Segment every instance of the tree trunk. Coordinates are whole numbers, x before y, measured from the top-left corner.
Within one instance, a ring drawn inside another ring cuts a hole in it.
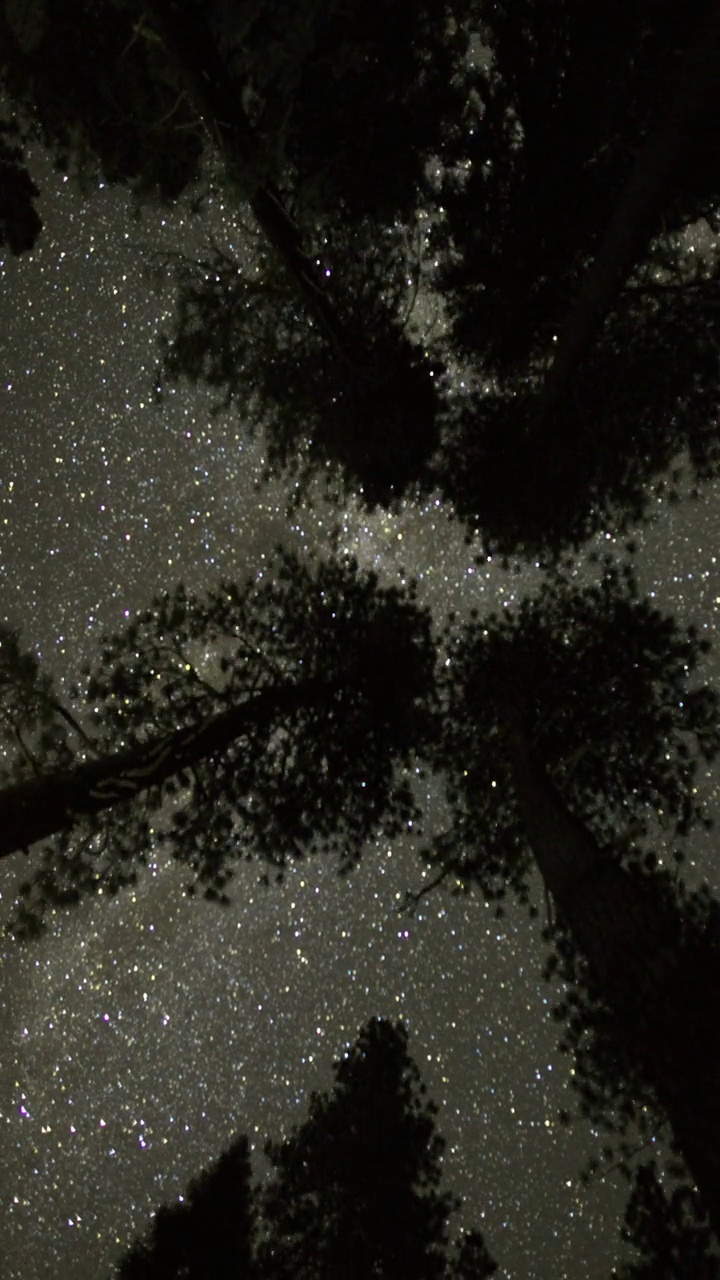
[[[631,271],[661,227],[663,209],[672,195],[672,184],[691,138],[708,114],[718,109],[718,85],[720,81],[720,2],[708,0],[700,32],[690,42],[680,67],[677,87],[659,127],[650,137],[638,156],[629,180],[618,202],[604,241],[587,273],[580,293],[558,340],[553,361],[540,394],[541,415],[546,415],[566,391],[572,378],[594,344]]]
[[[281,686],[264,690],[195,726],[183,728],[123,752],[85,761],[66,771],[33,777],[0,791],[0,859],[62,831],[71,830],[82,816],[100,812],[161,784],[182,771],[224,751],[242,736],[258,731],[267,733],[279,719],[332,691],[330,685],[309,681],[304,684]]]
[[[681,914],[667,903],[651,877],[634,877],[603,850],[583,823],[570,811],[535,755],[518,713],[506,707],[505,738],[519,812],[539,868],[579,949],[588,961],[615,1017],[615,1030],[625,1049],[643,1064],[668,1115],[675,1138],[703,1197],[714,1230],[720,1238],[720,968],[700,939],[685,939]]]

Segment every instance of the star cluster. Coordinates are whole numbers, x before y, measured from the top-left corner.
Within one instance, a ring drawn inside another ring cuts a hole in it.
[[[414,917],[400,912],[406,889],[423,885],[412,831],[402,842],[369,850],[359,870],[343,881],[321,862],[295,866],[282,886],[263,890],[251,865],[238,876],[230,909],[184,898],[177,868],[155,864],[132,891],[56,918],[48,936],[33,945],[2,944],[0,1114],[3,1132],[0,1245],[5,1280],[109,1276],[122,1246],[240,1131],[248,1132],[260,1153],[264,1139],[303,1119],[310,1091],[328,1085],[332,1060],[372,1015],[405,1019],[411,1050],[440,1109],[448,1184],[465,1197],[461,1224],[480,1227],[508,1280],[606,1277],[614,1258],[625,1189],[610,1179],[583,1188],[577,1172],[601,1141],[585,1124],[566,1130],[556,1120],[560,1108],[571,1104],[568,1061],[557,1053],[551,988],[542,981],[542,924],[512,905],[501,922],[476,897],[456,898],[441,889],[421,899]],[[258,489],[263,445],[248,438],[237,415],[210,416],[208,396],[181,386],[159,408],[151,398],[157,336],[172,307],[172,293],[153,291],[145,271],[152,249],[198,251],[205,227],[180,211],[146,211],[137,223],[124,193],[101,189],[84,196],[35,156],[45,229],[33,254],[3,264],[0,472],[0,621],[18,627],[62,682],[70,682],[104,630],[117,628],[157,590],[181,580],[194,589],[257,569],[277,541],[326,549],[334,521],[341,544],[391,579],[413,574],[437,611],[500,608],[540,581],[532,566],[516,577],[491,562],[481,568],[439,502],[367,518],[351,503],[339,517],[321,503],[286,518],[286,494],[278,482]],[[659,508],[657,526],[641,536],[640,579],[659,601],[713,636],[720,602],[717,495],[709,490],[699,502]],[[0,871],[3,905],[9,911],[18,872],[13,858]],[[695,874],[715,880],[710,841],[696,849]],[[217,205],[212,215],[218,236],[237,236],[231,213]],[[438,816],[438,796],[429,793],[429,811]]]

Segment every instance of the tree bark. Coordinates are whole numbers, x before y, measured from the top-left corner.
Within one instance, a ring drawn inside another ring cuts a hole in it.
[[[720,1238],[720,966],[701,940],[686,937],[680,912],[666,903],[652,877],[634,877],[600,846],[589,829],[568,807],[535,755],[519,715],[511,706],[505,712],[505,739],[518,807],[536,862],[575,942],[589,963],[615,1017],[615,1028],[624,1048],[644,1066],[668,1115],[674,1135],[700,1191],[715,1232]]]
[[[30,778],[0,791],[0,859],[61,832],[71,830],[82,816],[95,814],[160,785],[184,770],[222,752],[246,734],[271,729],[280,717],[287,715],[331,692],[331,685],[309,681],[303,684],[281,686],[264,690],[195,726],[183,728],[122,752],[84,761],[69,770]]]
[[[663,209],[672,193],[672,181],[681,164],[688,141],[709,111],[718,110],[718,85],[720,81],[720,2],[708,0],[700,31],[690,42],[681,65],[676,91],[658,128],[650,137],[638,156],[629,180],[619,200],[602,245],[587,273],[583,286],[556,345],[554,358],[540,394],[540,413],[545,417],[565,392],[572,377],[593,346],[631,271],[661,226]]]

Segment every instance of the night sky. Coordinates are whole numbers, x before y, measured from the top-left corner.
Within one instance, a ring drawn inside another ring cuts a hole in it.
[[[467,1199],[458,1224],[479,1227],[509,1280],[585,1280],[609,1276],[626,1189],[619,1181],[580,1186],[578,1170],[602,1143],[584,1124],[561,1128],[556,1112],[573,1101],[549,1008],[553,991],[542,982],[541,925],[513,906],[499,923],[478,897],[427,896],[414,920],[396,913],[406,888],[421,885],[421,870],[411,840],[369,850],[360,871],[343,881],[320,860],[292,871],[283,888],[259,889],[256,868],[245,866],[236,878],[233,905],[224,910],[182,896],[182,871],[159,865],[142,877],[136,890],[56,918],[47,937],[35,944],[2,943],[0,1106],[4,1137],[0,1189],[0,1268],[4,1280],[110,1277],[116,1257],[162,1200],[169,1201],[240,1131],[261,1143],[304,1117],[309,1091],[329,1084],[330,1064],[370,1016],[403,1017],[410,1034],[410,1048],[440,1109],[448,1184]],[[173,295],[154,293],[142,273],[148,246],[199,248],[207,224],[151,209],[135,222],[124,192],[97,189],[85,197],[35,156],[31,169],[42,188],[43,232],[33,255],[4,261],[0,302],[2,427],[0,433],[0,621],[17,627],[62,681],[71,681],[105,629],[116,629],[157,590],[182,580],[193,590],[258,569],[277,540],[323,548],[328,541],[329,509],[302,512],[290,529],[281,485],[256,491],[263,456],[235,415],[210,419],[207,396],[181,387],[161,409],[151,403],[156,338]],[[534,568],[515,578],[492,565],[480,570],[441,506],[367,518],[350,508],[341,519],[343,544],[394,581],[401,567],[420,578],[423,597],[439,611],[495,608],[540,583]],[[660,602],[714,636],[720,599],[718,495],[708,489],[700,502],[659,508],[657,525],[641,538],[641,580]],[[1,908],[9,915],[22,854],[0,867]],[[718,885],[709,840],[697,847],[695,873]],[[217,207],[210,216],[224,243],[239,243],[231,215]],[[717,676],[718,653],[712,652],[706,670]]]

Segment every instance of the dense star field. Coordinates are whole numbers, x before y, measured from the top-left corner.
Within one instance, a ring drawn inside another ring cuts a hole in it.
[[[499,922],[478,897],[454,898],[444,887],[423,898],[415,918],[397,913],[406,889],[422,885],[412,832],[401,843],[370,848],[358,872],[341,881],[328,863],[297,866],[281,888],[262,889],[253,866],[243,867],[227,910],[183,897],[181,873],[160,864],[141,877],[137,889],[56,918],[46,938],[25,946],[2,943],[0,1111],[3,1123],[0,1253],[5,1280],[109,1276],[122,1246],[240,1131],[259,1144],[303,1117],[309,1092],[329,1082],[331,1061],[373,1015],[405,1020],[414,1056],[440,1109],[448,1184],[466,1199],[457,1222],[480,1227],[507,1280],[600,1280],[619,1256],[618,1227],[626,1190],[612,1176],[583,1188],[578,1172],[601,1141],[582,1121],[565,1130],[556,1115],[573,1101],[550,1010],[553,989],[541,980],[543,906],[537,922],[513,904]],[[258,571],[276,541],[327,549],[332,522],[339,520],[339,543],[393,582],[403,573],[420,579],[420,597],[438,612],[496,609],[537,585],[537,570],[514,576],[492,563],[481,568],[439,502],[369,518],[349,508],[340,518],[321,503],[287,520],[282,486],[256,487],[264,459],[233,415],[210,418],[207,398],[182,386],[159,408],[151,399],[157,335],[173,295],[154,293],[143,274],[149,247],[193,249],[205,229],[182,214],[149,212],[135,223],[122,191],[93,191],[86,200],[36,155],[33,160],[45,228],[33,253],[3,262],[0,316],[3,355],[0,454],[0,621],[18,628],[60,680],[70,683],[105,628],[118,628],[159,589],[181,580],[192,588]],[[660,604],[714,639],[720,599],[719,496],[708,487],[698,502],[658,507],[656,526],[640,535],[639,578]],[[696,844],[695,876],[720,887],[710,841]],[[9,913],[23,856],[19,853],[0,868],[3,905]],[[241,235],[230,214],[215,208],[216,235],[236,244]],[[718,651],[706,660],[710,680],[720,676]],[[441,824],[440,801],[430,795],[430,813]],[[717,808],[717,779],[708,779],[712,808]]]

